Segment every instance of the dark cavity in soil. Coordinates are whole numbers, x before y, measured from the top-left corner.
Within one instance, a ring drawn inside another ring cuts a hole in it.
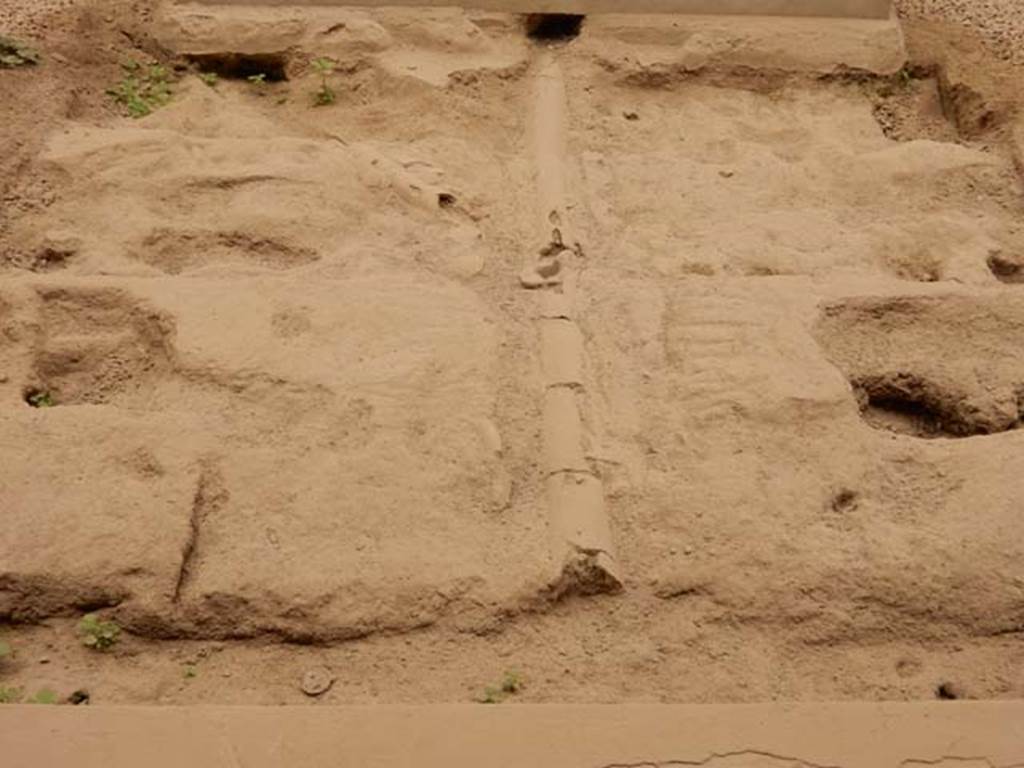
[[[959,396],[912,374],[900,374],[866,377],[851,382],[858,399],[863,419],[872,427],[925,439],[944,438],[963,438],[1012,430],[1019,426],[1019,422],[1002,425],[996,425],[959,406]]]
[[[219,52],[208,54],[199,54],[188,57],[204,72],[214,73],[226,79],[246,79],[261,76],[268,82],[280,82],[288,79],[286,69],[289,57],[284,53],[243,54],[228,52]]]
[[[1000,252],[996,252],[989,255],[987,261],[989,269],[996,278],[1005,283],[1016,284],[1024,284],[1024,257],[1013,258]]]
[[[525,15],[525,26],[527,37],[533,40],[545,42],[567,42],[576,38],[580,33],[585,19],[585,15],[575,14],[557,14],[536,13]]]

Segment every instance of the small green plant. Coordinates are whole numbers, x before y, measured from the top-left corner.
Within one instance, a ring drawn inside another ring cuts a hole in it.
[[[37,704],[52,705],[58,703],[58,698],[56,693],[49,689],[45,688],[39,690],[29,701],[28,703]]]
[[[31,390],[26,396],[26,401],[31,407],[38,408],[49,408],[55,406],[55,400],[50,392],[39,390]]]
[[[211,88],[215,88],[219,82],[219,77],[217,73],[213,72],[204,72],[199,74],[199,79],[206,85]]]
[[[313,59],[312,65],[320,77],[320,88],[314,93],[314,106],[327,106],[335,103],[337,97],[335,91],[329,86],[328,81],[329,76],[334,72],[335,66],[334,62],[324,57]]]
[[[58,697],[55,692],[47,688],[43,688],[36,692],[26,703],[35,704],[53,705],[58,703]],[[24,691],[22,688],[8,687],[0,687],[0,704],[9,704],[21,702],[24,696]]]
[[[18,688],[6,688],[0,684],[0,703],[16,703],[22,699],[22,689]]]
[[[188,664],[184,666],[183,675],[185,679],[192,679],[196,677],[198,673],[196,668],[193,664]]]
[[[11,38],[0,36],[0,68],[14,68],[35,65],[40,62],[40,55],[36,50]]]
[[[518,672],[512,671],[506,673],[501,684],[501,691],[508,695],[513,695],[518,693],[525,687],[521,677]]]
[[[261,93],[265,89],[267,82],[267,77],[265,73],[261,73],[257,74],[251,75],[245,79]]]
[[[160,64],[142,64],[138,62],[128,62],[123,65],[124,75],[121,81],[106,92],[133,117],[139,118],[149,115],[155,110],[167,104],[173,95],[169,71]]]
[[[16,703],[20,701],[23,695],[23,689],[11,687],[4,687],[0,686],[0,704],[5,704]]]
[[[484,689],[484,694],[477,700],[481,703],[486,704],[499,704],[504,698],[497,687],[489,686]]]
[[[82,635],[82,643],[87,647],[100,651],[107,650],[117,643],[121,630],[118,624],[113,621],[104,621],[94,614],[87,614],[82,619],[79,625],[79,629]]]
[[[479,701],[486,704],[497,704],[522,691],[525,686],[521,677],[517,672],[511,671],[506,673],[500,683],[496,686],[489,686],[484,689],[484,692]]]

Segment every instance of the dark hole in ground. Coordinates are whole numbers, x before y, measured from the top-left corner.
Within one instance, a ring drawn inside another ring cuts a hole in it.
[[[896,373],[862,378],[851,382],[860,404],[863,418],[871,427],[922,438],[965,437],[992,432],[991,425],[972,420],[958,409],[957,404],[960,399],[955,393],[947,393],[928,381],[909,373]]]
[[[838,513],[848,512],[856,509],[858,501],[858,493],[849,489],[842,489],[833,496],[831,504],[832,510]]]
[[[989,269],[996,278],[1005,283],[1018,284],[1024,284],[1024,258],[1012,258],[1007,256],[1000,252],[995,252],[989,255],[987,262]]]
[[[447,193],[438,193],[438,205],[442,208],[451,208],[456,204],[457,200],[454,194]]]
[[[68,703],[75,705],[88,705],[90,701],[90,696],[89,692],[83,689],[81,689],[73,692],[68,698]]]
[[[921,438],[960,438],[1001,433],[1019,428],[1022,421],[1018,413],[994,415],[966,404],[963,394],[947,390],[936,384],[913,374],[897,373],[862,378],[851,382],[860,404],[863,418],[872,427]]]
[[[567,42],[576,38],[580,34],[585,18],[582,14],[572,14],[534,13],[526,15],[524,22],[527,37],[533,40],[552,42]]]
[[[56,404],[51,393],[37,388],[32,387],[25,390],[23,396],[25,403],[34,408],[45,408],[54,406]]]
[[[42,272],[65,268],[68,262],[75,254],[74,250],[50,247],[44,247],[33,256],[31,268],[33,271]]]
[[[936,698],[942,700],[958,700],[964,697],[962,693],[957,685],[949,682],[945,682],[936,687],[935,694]]]
[[[227,79],[246,79],[262,76],[266,82],[280,82],[288,79],[286,69],[289,57],[284,53],[246,54],[234,53],[215,53],[213,54],[200,54],[189,56],[190,60],[198,66],[201,71],[214,74]]]
[[[864,412],[865,419],[874,426],[923,437],[937,437],[946,434],[941,416],[926,404],[917,400],[892,395],[890,396],[869,396]]]

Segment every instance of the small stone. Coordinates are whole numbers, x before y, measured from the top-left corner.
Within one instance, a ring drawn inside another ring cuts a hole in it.
[[[720,171],[719,174],[722,178],[727,178],[725,179],[731,178],[735,175],[734,171]]]
[[[49,664],[50,662],[50,658],[46,657],[41,657],[38,661],[38,663],[42,665]]]
[[[470,250],[455,259],[453,265],[460,275],[466,277],[475,277],[484,271],[486,265],[484,254],[478,250]]]
[[[547,281],[557,276],[561,270],[561,263],[559,259],[549,256],[538,260],[535,269],[538,274]]]
[[[629,121],[635,121],[639,120],[639,116],[637,112],[633,111],[628,111],[623,113],[624,118]]]
[[[325,667],[317,667],[307,670],[303,675],[300,687],[303,693],[312,697],[320,696],[329,690],[333,684],[334,679],[329,670]]]

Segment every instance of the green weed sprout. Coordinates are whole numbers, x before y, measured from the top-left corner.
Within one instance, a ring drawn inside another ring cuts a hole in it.
[[[313,59],[312,64],[314,68],[319,75],[321,80],[320,88],[314,93],[314,106],[327,106],[335,103],[337,97],[335,91],[329,86],[328,81],[329,76],[334,72],[335,66],[334,62],[324,57]]]
[[[121,630],[118,624],[112,621],[104,621],[94,614],[87,614],[82,619],[79,625],[79,630],[82,636],[82,642],[86,647],[100,651],[106,651],[117,643]]]
[[[158,108],[166,105],[173,98],[169,71],[161,65],[157,64],[144,65],[137,62],[129,62],[123,65],[124,75],[121,81],[106,92],[131,116],[137,119],[148,115]]]
[[[506,673],[498,686],[489,686],[484,689],[483,696],[479,699],[480,703],[491,704],[497,704],[522,691],[525,686],[521,676],[517,672],[511,671]]]
[[[11,38],[0,36],[0,68],[14,68],[35,65],[39,63],[41,58],[36,50]]]

